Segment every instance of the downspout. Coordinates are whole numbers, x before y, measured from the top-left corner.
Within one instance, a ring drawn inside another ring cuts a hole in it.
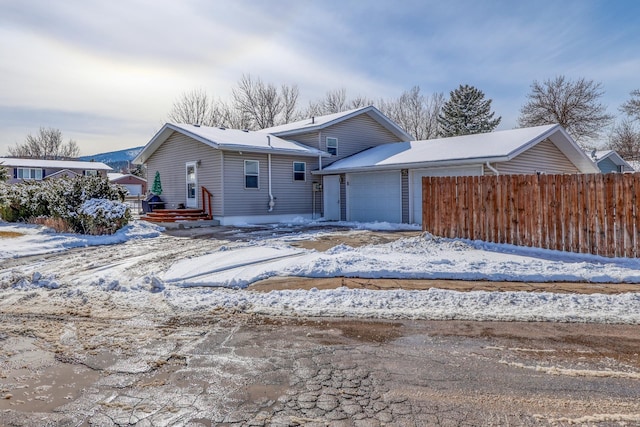
[[[490,164],[488,160],[486,163],[487,168],[494,172],[496,176],[498,176],[500,175],[499,171]]]
[[[268,153],[268,189],[269,195],[268,212],[272,212],[275,205],[275,200],[272,193],[272,178],[271,157],[271,153]],[[270,135],[267,135],[268,143],[269,147],[271,147]]]

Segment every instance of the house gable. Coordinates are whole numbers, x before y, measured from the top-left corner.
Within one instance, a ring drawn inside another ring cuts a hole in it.
[[[580,171],[555,144],[548,139],[546,139],[507,161],[494,163],[493,167],[501,174],[533,174],[539,172],[552,174],[561,173],[580,173]],[[485,166],[485,174],[493,174],[495,173]]]

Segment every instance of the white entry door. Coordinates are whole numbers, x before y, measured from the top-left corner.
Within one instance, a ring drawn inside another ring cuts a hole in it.
[[[186,165],[186,208],[197,208],[198,204],[197,197],[197,171],[196,162],[187,162]]]
[[[337,175],[329,175],[323,177],[323,192],[324,218],[327,220],[333,220],[337,221],[340,220],[341,209],[340,198],[340,177]]]

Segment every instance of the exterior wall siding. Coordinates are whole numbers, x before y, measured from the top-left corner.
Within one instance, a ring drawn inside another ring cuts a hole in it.
[[[340,177],[340,220],[345,222],[347,218],[347,203],[346,184],[346,178],[345,174],[341,174]]]
[[[28,169],[42,169],[43,180],[48,178],[52,175],[56,175],[52,178],[70,177],[77,176],[84,176],[87,169],[63,168],[46,168],[32,167]],[[8,170],[9,178],[8,183],[10,184],[17,183],[25,181],[25,180],[17,178],[17,171],[18,167],[8,166],[3,166]],[[107,171],[103,170],[97,170],[98,176],[105,178],[107,175]]]
[[[410,223],[410,201],[409,178],[409,171],[406,169],[401,169],[401,182],[402,190],[401,188],[402,208],[402,223]]]
[[[225,180],[224,184],[225,216],[244,216],[298,214],[312,214],[313,196],[313,185],[314,177],[309,173],[318,166],[317,159],[306,157],[271,155],[272,194],[275,199],[275,205],[272,212],[268,212],[269,205],[269,179],[268,154],[224,152],[224,162]],[[245,188],[244,160],[259,160],[259,189]],[[306,163],[306,181],[293,181],[293,161]]]
[[[538,172],[542,172],[551,174],[574,173],[579,173],[578,169],[550,140],[545,140],[528,150],[507,162],[500,162],[492,165],[502,174],[534,174]],[[494,173],[484,165],[484,173],[487,175],[493,175]]]
[[[606,173],[619,172],[618,164],[617,166],[613,161],[608,158],[602,160],[597,163],[598,168],[600,169],[602,173]]]
[[[328,127],[322,130],[320,141],[320,149],[326,152],[326,137],[333,137],[338,139],[338,143],[337,156],[323,159],[323,166],[326,166],[336,161],[370,148],[383,144],[391,142],[399,142],[400,139],[366,114],[363,114]],[[299,141],[295,137],[291,139]]]
[[[147,174],[151,187],[157,170],[159,170],[163,191],[160,197],[166,202],[166,208],[177,208],[181,204],[186,204],[186,163],[200,161],[197,171],[198,186],[197,193],[198,206],[202,209],[201,186],[206,187],[213,195],[212,201],[213,215],[223,215],[224,199],[222,191],[222,156],[221,152],[202,143],[175,131],[151,156],[147,162]]]

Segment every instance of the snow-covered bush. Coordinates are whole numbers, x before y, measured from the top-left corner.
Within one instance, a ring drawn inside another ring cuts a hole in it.
[[[90,199],[82,203],[77,213],[77,220],[82,227],[84,234],[100,235],[107,234],[112,234],[130,221],[131,217],[129,208],[122,202],[105,199]]]
[[[93,199],[98,199],[122,202],[127,190],[121,186],[111,184],[106,178],[80,176],[71,178],[64,178],[40,181],[29,181],[12,185],[0,184],[0,217],[7,221],[29,221],[39,217],[61,218],[71,229],[79,233],[104,234],[104,230],[108,230],[112,233],[129,222],[131,213],[127,210],[122,211],[120,207],[109,209],[109,214],[98,214],[100,220],[88,219],[86,212],[82,210],[83,203]],[[88,226],[89,222],[96,226]]]

